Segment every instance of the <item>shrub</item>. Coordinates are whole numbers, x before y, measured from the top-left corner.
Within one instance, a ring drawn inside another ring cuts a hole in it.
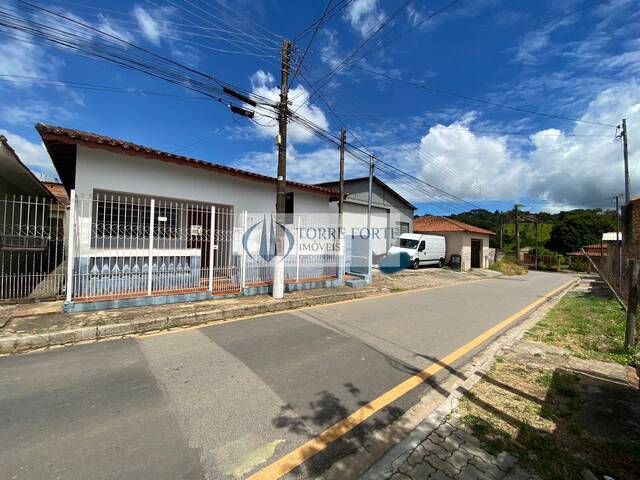
[[[503,274],[508,276],[515,275],[522,275],[527,274],[528,270],[527,266],[518,263],[514,261],[506,260],[500,260],[493,263],[490,267],[491,270],[497,271]]]

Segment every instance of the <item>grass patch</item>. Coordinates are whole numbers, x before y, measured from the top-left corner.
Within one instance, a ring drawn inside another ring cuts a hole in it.
[[[586,467],[601,477],[604,472],[620,480],[635,480],[637,470],[640,466],[640,443],[629,438],[621,442],[591,436],[584,427],[585,418],[582,411],[589,399],[589,391],[580,387],[581,378],[572,372],[528,366],[507,361],[495,364],[491,371],[461,400],[460,409],[463,423],[472,430],[481,443],[482,448],[494,455],[506,451],[517,457],[522,467],[545,480],[582,480],[581,470]]]
[[[529,339],[559,346],[568,350],[574,355],[581,358],[610,361],[626,365],[634,365],[634,350],[624,350],[625,314],[615,299],[606,298],[590,295],[571,293],[563,297],[553,308],[544,319],[539,322],[527,335]]]
[[[520,275],[528,274],[528,270],[527,266],[519,264],[513,261],[507,260],[500,260],[493,263],[489,268],[492,270],[497,271],[507,276]]]

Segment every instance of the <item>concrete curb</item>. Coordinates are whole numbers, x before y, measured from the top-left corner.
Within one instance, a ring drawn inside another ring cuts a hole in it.
[[[387,478],[398,466],[403,464],[414,449],[423,441],[426,436],[456,410],[464,396],[481,380],[483,375],[494,365],[496,357],[503,351],[508,349],[521,339],[550,309],[561,298],[576,287],[581,280],[578,278],[564,289],[529,313],[525,320],[509,329],[492,342],[487,348],[473,358],[470,363],[479,365],[469,374],[466,380],[455,389],[440,405],[421,421],[419,425],[401,441],[396,444],[374,463],[369,466],[359,478],[361,480],[377,480],[381,478]]]
[[[293,309],[381,295],[389,292],[386,288],[371,290],[334,293],[315,297],[288,300],[266,305],[238,306],[228,309],[214,309],[146,319],[139,321],[130,321],[117,324],[100,325],[46,333],[0,338],[0,355],[13,354],[51,347],[132,335],[137,335],[166,330],[190,327],[263,314],[280,312]]]

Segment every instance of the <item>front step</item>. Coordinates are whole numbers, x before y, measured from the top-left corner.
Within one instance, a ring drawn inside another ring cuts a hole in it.
[[[345,279],[345,285],[352,288],[358,288],[365,287],[368,285],[365,277],[359,274],[349,273],[348,276],[350,277]]]

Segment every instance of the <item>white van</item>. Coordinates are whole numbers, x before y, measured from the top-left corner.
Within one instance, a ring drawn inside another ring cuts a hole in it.
[[[400,236],[395,245],[390,248],[388,253],[392,254],[404,252],[408,254],[411,260],[410,268],[417,269],[421,265],[437,265],[441,268],[445,263],[446,249],[445,238],[441,236],[433,235],[415,234],[405,233]]]

